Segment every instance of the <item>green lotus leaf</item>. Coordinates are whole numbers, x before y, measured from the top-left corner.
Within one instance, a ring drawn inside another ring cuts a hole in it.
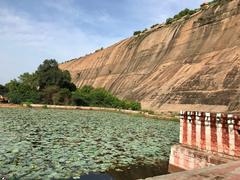
[[[0,144],[0,172],[11,178],[18,177],[25,179],[49,179],[53,178],[66,179],[72,177],[80,177],[81,174],[85,174],[91,172],[104,172],[109,169],[122,169],[119,167],[133,165],[138,162],[145,164],[153,164],[159,160],[167,160],[169,157],[170,147],[178,141],[178,130],[179,126],[178,122],[159,121],[126,115],[117,113],[99,112],[90,111],[58,110],[14,109],[0,109]],[[170,130],[173,133],[169,134]]]

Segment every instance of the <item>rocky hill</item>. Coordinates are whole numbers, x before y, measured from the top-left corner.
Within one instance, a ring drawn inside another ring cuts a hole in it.
[[[58,65],[63,69],[69,70],[73,78],[73,82],[79,87],[87,84],[96,87],[103,87],[109,90],[119,97],[132,99],[141,101],[143,108],[158,111],[177,111],[181,109],[186,110],[211,111],[240,111],[240,0],[223,0],[216,4],[212,4],[187,18],[183,18],[169,25],[159,25],[139,35],[131,37],[115,44],[112,46],[89,55]]]

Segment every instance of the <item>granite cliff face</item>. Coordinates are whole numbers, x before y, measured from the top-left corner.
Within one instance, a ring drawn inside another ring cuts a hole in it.
[[[212,6],[193,15],[188,19],[180,20],[170,25],[159,26],[144,33],[139,36],[132,37],[117,43],[110,47],[90,55],[61,64],[60,68],[70,71],[74,83],[79,87],[86,85],[91,85],[95,87],[103,87],[109,90],[119,97],[132,99],[141,101],[143,108],[158,111],[177,111],[181,109],[186,110],[211,111],[240,111],[240,0],[226,0],[219,4]]]

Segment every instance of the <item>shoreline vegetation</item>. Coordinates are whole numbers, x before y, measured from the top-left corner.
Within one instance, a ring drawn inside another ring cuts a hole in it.
[[[36,104],[0,104],[0,108],[27,108],[46,109],[52,109],[71,110],[76,110],[91,111],[95,111],[112,112],[125,114],[135,116],[142,116],[142,117],[154,119],[158,120],[177,121],[178,123],[179,119],[178,115],[179,116],[177,112],[163,112],[160,114],[155,114],[151,111],[144,110],[138,111],[128,110],[124,109],[110,108],[103,107],[77,106],[70,106],[56,105]]]

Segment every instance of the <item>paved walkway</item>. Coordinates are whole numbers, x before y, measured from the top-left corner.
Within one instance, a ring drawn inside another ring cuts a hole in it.
[[[221,179],[228,180],[240,180],[240,161],[235,161],[237,162],[233,162],[226,164],[215,166],[208,168],[200,169],[198,170],[188,171],[161,176],[149,178],[145,179],[148,180],[223,180]]]

